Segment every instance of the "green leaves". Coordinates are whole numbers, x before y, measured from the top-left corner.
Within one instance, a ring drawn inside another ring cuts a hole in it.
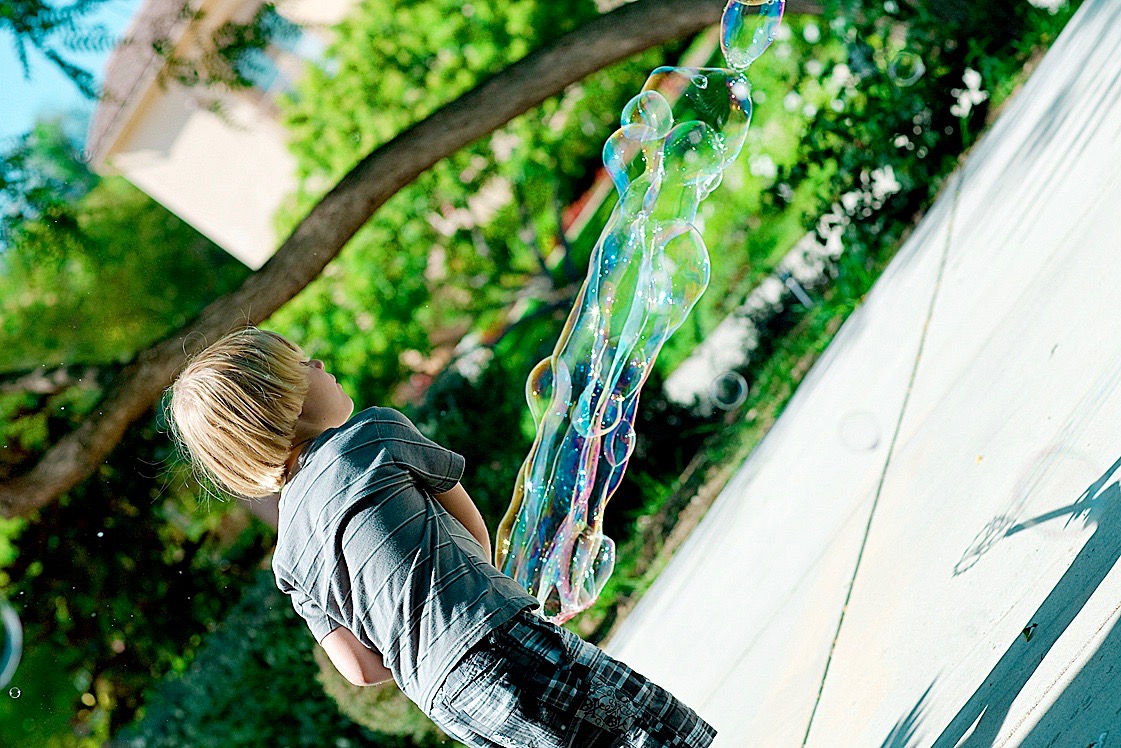
[[[102,179],[88,171],[59,122],[43,122],[0,162],[0,172],[7,186],[2,203],[11,206],[0,222],[6,229],[6,247],[0,255],[0,371],[22,371],[41,366],[122,361],[196,315],[208,301],[238,285],[250,271],[121,177]]]
[[[599,151],[625,102],[662,58],[656,51],[597,74],[497,132],[441,162],[387,202],[320,277],[269,321],[280,329],[312,333],[304,342],[326,357],[362,402],[392,402],[394,388],[416,372],[399,359],[410,348],[425,357],[454,330],[484,325],[489,315],[498,315],[541,270],[536,252],[549,253],[558,243],[557,204],[567,204],[599,165]],[[420,2],[362,3],[337,29],[338,39],[328,47],[324,64],[335,72],[314,71],[301,83],[299,100],[283,107],[301,186],[291,208],[278,217],[278,233],[287,234],[327,188],[350,170],[366,153],[536,47],[596,14],[592,0],[555,3],[497,1],[467,5],[446,0]],[[347,349],[347,358],[332,352]]]
[[[40,50],[89,99],[96,98],[93,76],[87,71],[66,60],[54,45],[55,39],[61,35],[64,46],[71,51],[85,52],[105,49],[113,42],[102,25],[98,25],[82,29],[79,24],[104,0],[78,0],[66,6],[58,6],[45,0],[0,0],[0,30],[9,32],[26,79],[30,78],[31,72],[27,54],[28,45]]]

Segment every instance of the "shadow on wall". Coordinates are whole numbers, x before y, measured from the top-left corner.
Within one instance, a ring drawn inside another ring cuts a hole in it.
[[[896,724],[890,733],[881,744],[880,748],[913,748],[917,743],[912,742],[916,737],[919,725],[923,719],[923,714],[926,709],[926,701],[934,684],[932,683],[925,691],[911,711]]]
[[[1012,704],[1068,627],[1121,557],[1121,487],[1116,481],[1106,486],[1108,480],[1121,466],[1121,457],[1071,505],[1010,527],[1008,536],[1065,515],[1070,523],[1079,520],[1096,528],[1062,577],[994,667],[931,745],[935,748],[980,748],[994,745],[1007,718]],[[1121,734],[1121,629],[1111,614],[1112,627],[1098,648],[1023,741],[1023,746],[1102,746],[1110,732]],[[908,715],[899,721],[881,748],[910,748],[931,691],[929,687]]]

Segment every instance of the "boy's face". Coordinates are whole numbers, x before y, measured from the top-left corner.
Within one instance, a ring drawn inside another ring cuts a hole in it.
[[[327,429],[343,425],[354,411],[354,402],[330,374],[326,372],[322,361],[314,359],[304,363],[308,370],[309,389],[299,419],[310,432],[318,434]]]

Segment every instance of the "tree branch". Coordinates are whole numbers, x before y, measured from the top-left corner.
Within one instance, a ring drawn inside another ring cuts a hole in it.
[[[48,371],[43,368],[0,374],[0,394],[22,393],[23,392],[44,395],[53,395],[72,387],[81,387],[90,389],[104,387],[111,381],[120,367],[113,365],[91,365],[75,364],[62,366]]]
[[[128,427],[157,403],[164,389],[172,382],[190,354],[240,326],[262,322],[313,280],[382,204],[435,163],[494,130],[591,73],[647,49],[696,32],[719,21],[725,0],[640,0],[607,13],[525,57],[411,127],[362,159],[308,214],[267,263],[236,290],[214,301],[191,323],[142,352],[123,369],[95,413],[78,428],[51,447],[30,472],[0,484],[0,511],[5,517],[22,516],[43,507],[89,476],[117,444]],[[820,5],[809,0],[787,0],[788,13],[821,13]]]

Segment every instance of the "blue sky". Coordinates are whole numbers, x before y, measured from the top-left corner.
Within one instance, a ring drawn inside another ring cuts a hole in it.
[[[12,36],[8,33],[0,33],[0,142],[0,148],[8,144],[11,139],[28,131],[39,115],[77,111],[82,122],[80,132],[84,140],[86,125],[94,110],[96,102],[87,100],[76,87],[52,62],[31,46],[27,44],[30,79],[25,79]],[[86,19],[89,26],[101,23],[114,38],[120,38],[144,0],[104,0]],[[99,86],[102,80],[105,65],[111,50],[84,54],[68,50],[59,39],[52,39],[52,46],[62,57],[94,74]]]

